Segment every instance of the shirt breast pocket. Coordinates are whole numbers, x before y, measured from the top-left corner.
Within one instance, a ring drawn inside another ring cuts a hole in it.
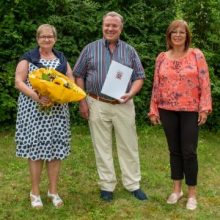
[[[97,61],[96,61],[94,56],[90,56],[88,59],[88,69],[91,70],[97,70]]]

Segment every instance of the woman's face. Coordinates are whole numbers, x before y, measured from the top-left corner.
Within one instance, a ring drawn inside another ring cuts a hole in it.
[[[180,26],[179,26],[172,30],[171,35],[171,42],[173,47],[180,47],[184,46],[185,48],[186,37],[186,33],[187,35],[185,27],[182,25]]]
[[[40,32],[39,36],[37,38],[37,42],[40,48],[45,49],[51,49],[51,51],[56,41],[56,37],[55,37],[51,28],[43,28]]]

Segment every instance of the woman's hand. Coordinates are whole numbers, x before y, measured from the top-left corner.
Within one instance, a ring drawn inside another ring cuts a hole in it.
[[[204,111],[202,112],[200,112],[198,118],[198,124],[199,126],[205,124],[208,116],[208,112]]]
[[[48,97],[44,96],[39,96],[39,100],[38,101],[42,106],[47,107],[51,106],[53,103]]]
[[[149,118],[152,124],[154,125],[161,124],[161,122],[159,116],[154,115],[150,115],[152,116],[149,116]]]

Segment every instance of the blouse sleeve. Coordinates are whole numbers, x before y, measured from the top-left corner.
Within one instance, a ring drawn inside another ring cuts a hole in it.
[[[211,95],[210,80],[208,66],[205,57],[200,49],[195,49],[195,52],[197,64],[199,81],[200,91],[200,97],[199,108],[199,112],[206,111],[209,113],[211,113],[212,109],[212,100]]]
[[[159,72],[160,66],[164,59],[164,52],[161,52],[156,59],[154,73],[154,78],[152,92],[150,106],[150,110],[148,114],[148,116],[150,116],[154,115],[159,117],[158,106],[159,87]]]

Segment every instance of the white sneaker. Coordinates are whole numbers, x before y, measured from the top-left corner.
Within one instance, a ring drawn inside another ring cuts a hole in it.
[[[192,197],[193,198],[188,198],[187,204],[186,205],[186,209],[191,210],[195,210],[197,207],[197,202],[196,198]]]
[[[177,203],[178,200],[183,196],[183,192],[182,191],[179,193],[173,193],[168,197],[167,202],[169,204],[173,204]]]

